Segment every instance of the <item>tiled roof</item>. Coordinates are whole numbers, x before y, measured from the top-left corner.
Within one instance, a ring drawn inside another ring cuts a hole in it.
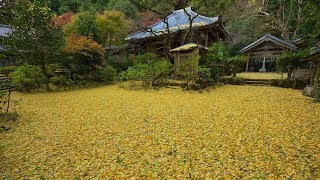
[[[270,34],[267,34],[258,40],[247,46],[240,51],[242,53],[243,53],[247,52],[261,44],[269,41],[284,47],[288,49],[293,50],[297,49],[297,47],[293,44],[278,38]]]
[[[188,15],[189,13],[192,17],[196,17],[193,21],[192,27],[196,27],[207,26],[215,23],[219,21],[219,17],[206,17],[198,14],[193,11],[192,11],[191,7],[185,9],[188,14],[187,15],[184,10],[184,9],[177,10],[170,14],[166,19],[168,21],[170,32],[176,32],[189,28],[190,21]],[[134,33],[130,35],[125,39],[128,40],[142,39],[150,37],[155,36],[154,34],[159,35],[165,34],[166,32],[167,24],[162,20],[157,23],[149,27],[146,31],[142,31]]]
[[[0,24],[0,37],[8,37],[8,35],[12,32],[12,28],[10,28],[10,27],[6,25]]]

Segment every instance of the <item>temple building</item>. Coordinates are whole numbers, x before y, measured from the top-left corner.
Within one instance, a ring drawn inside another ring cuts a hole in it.
[[[293,44],[291,43],[278,38],[270,34],[267,34],[258,40],[247,46],[240,51],[240,52],[249,56],[246,67],[246,72],[252,71],[255,72],[264,72],[268,71],[269,72],[276,71],[276,63],[277,59],[283,52],[291,50],[295,50],[298,48]]]
[[[164,55],[165,49],[170,50],[188,43],[194,43],[206,47],[210,46],[214,42],[221,41],[231,43],[232,39],[223,26],[221,16],[213,17],[206,17],[199,14],[195,12],[190,7],[188,8],[182,9],[174,11],[169,15],[165,18],[143,30],[134,33],[129,35],[126,40],[131,46],[135,53],[140,52],[153,52],[160,55]],[[189,34],[188,38],[185,37],[188,32]],[[165,47],[164,42],[167,43],[167,47]]]

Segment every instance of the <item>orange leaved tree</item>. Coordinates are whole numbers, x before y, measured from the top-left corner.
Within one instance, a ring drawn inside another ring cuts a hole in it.
[[[104,59],[105,54],[105,50],[102,45],[101,45],[90,38],[84,36],[72,34],[66,38],[66,43],[64,48],[64,52],[68,55],[73,62],[72,64],[77,72],[81,71],[85,73],[91,71],[93,67],[95,67],[100,64],[101,64]]]

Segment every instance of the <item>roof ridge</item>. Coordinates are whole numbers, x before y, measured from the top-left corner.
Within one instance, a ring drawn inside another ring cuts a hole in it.
[[[284,40],[281,39],[277,37],[272,35],[272,34],[269,33],[267,34],[250,44],[243,48],[240,52],[241,53],[243,53],[251,49],[260,44],[265,40],[268,38],[274,41],[274,43],[279,44],[281,44],[283,46],[291,47],[287,49],[293,48],[291,49],[296,49],[297,47],[293,44]]]

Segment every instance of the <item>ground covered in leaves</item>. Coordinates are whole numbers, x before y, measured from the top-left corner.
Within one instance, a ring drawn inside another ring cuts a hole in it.
[[[263,79],[267,80],[276,79],[286,79],[287,77],[287,73],[278,73],[270,72],[272,73],[267,72],[263,73],[255,72],[247,72],[249,73],[244,72],[242,73],[237,73],[237,77],[247,79]]]
[[[20,111],[21,118],[15,127],[0,134],[0,179],[36,179],[41,178],[50,179],[101,178],[120,179],[132,177],[140,178],[167,178],[171,179],[194,178],[265,178],[276,179],[283,178],[302,179],[307,176],[312,179],[320,177],[319,165],[320,161],[320,103],[313,103],[311,99],[302,96],[300,91],[270,87],[238,86],[223,86],[205,93],[191,92],[175,89],[162,89],[155,91],[130,91],[114,86],[85,90],[56,93],[26,94],[14,94],[16,98],[22,98]]]

